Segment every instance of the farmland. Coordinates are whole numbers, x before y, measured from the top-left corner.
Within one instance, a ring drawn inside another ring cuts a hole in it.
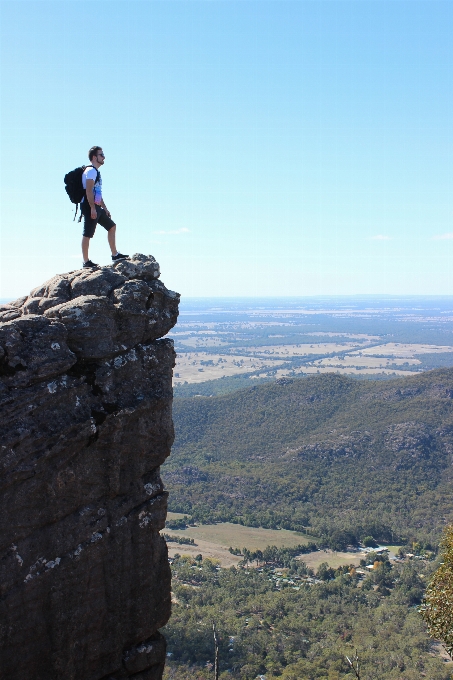
[[[382,299],[370,297],[359,300],[355,298],[265,300],[258,306],[255,301],[237,301],[233,304],[220,301],[183,301],[177,329],[171,334],[178,352],[174,375],[175,396],[192,396],[225,393],[245,386],[273,380],[334,372],[359,378],[385,379],[408,376],[429,369],[453,366],[453,306],[448,298]]]

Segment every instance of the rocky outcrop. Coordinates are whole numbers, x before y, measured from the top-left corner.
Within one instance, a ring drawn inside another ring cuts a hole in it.
[[[158,631],[170,616],[170,573],[165,542],[159,534],[165,523],[167,500],[158,469],[169,454],[173,440],[171,375],[175,357],[172,341],[162,338],[177,322],[179,296],[158,281],[159,267],[153,257],[137,255],[96,271],[77,271],[55,277],[26,297],[0,307],[0,402],[1,414],[0,471],[0,679],[7,680],[118,680],[131,677],[137,680],[161,679],[166,643]]]

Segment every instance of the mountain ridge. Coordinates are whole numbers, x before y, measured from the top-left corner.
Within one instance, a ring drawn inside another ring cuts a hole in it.
[[[453,517],[451,495],[453,452],[453,369],[441,369],[389,382],[356,380],[334,374],[271,383],[212,398],[174,399],[176,437],[172,458],[164,469],[172,510],[189,513],[200,521],[234,521],[254,526],[277,527],[304,530],[308,527],[337,547],[371,534],[380,540],[406,540],[412,538],[429,542],[436,541],[445,523]]]

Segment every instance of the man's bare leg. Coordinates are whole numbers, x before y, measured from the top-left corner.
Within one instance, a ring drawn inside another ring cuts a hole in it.
[[[88,256],[89,249],[90,239],[89,237],[83,236],[82,241],[82,249],[83,261],[84,263],[88,261],[89,257]]]
[[[116,225],[113,225],[109,231],[107,232],[109,247],[110,245],[111,252],[113,256],[117,254],[116,243]]]

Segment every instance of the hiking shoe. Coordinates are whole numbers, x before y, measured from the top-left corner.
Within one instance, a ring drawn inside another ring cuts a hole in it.
[[[83,263],[83,268],[85,268],[90,269],[90,268],[94,269],[99,268],[99,265],[95,263],[94,264],[91,260],[87,260],[87,261]]]
[[[130,256],[122,254],[119,251],[114,257],[112,254],[112,261],[114,261],[114,262],[119,260],[128,258]]]

